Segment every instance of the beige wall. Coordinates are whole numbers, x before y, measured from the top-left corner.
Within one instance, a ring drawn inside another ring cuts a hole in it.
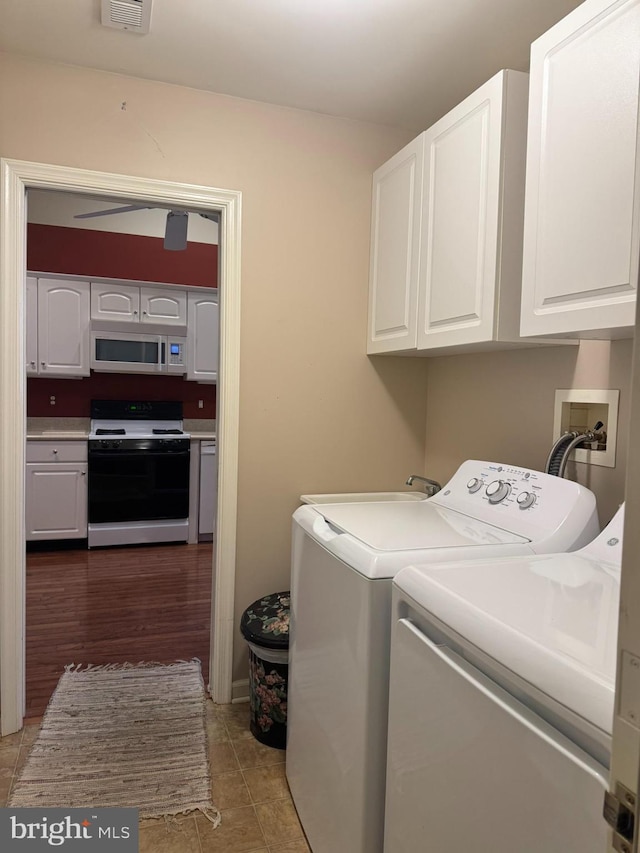
[[[404,132],[99,72],[0,56],[0,156],[214,186],[243,191],[240,469],[236,614],[258,596],[289,585],[290,517],[301,492],[399,488],[407,474],[423,467],[426,406],[426,365],[423,360],[367,359],[365,351],[371,172],[409,139]],[[235,678],[247,677],[244,643],[237,639]]]
[[[569,466],[568,475],[592,489],[597,497],[601,524],[607,523],[623,499],[627,456],[632,347],[632,340],[616,341],[584,341],[577,347],[554,347],[448,357],[432,359],[429,365],[425,465],[426,474],[445,481],[465,458],[489,459],[543,470],[553,440],[554,402],[556,388],[619,389],[620,397],[616,467],[612,469],[579,463]]]

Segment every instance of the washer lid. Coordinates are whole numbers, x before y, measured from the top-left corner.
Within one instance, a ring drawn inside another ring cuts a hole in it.
[[[427,501],[408,502],[348,503],[313,507],[326,521],[343,533],[347,533],[372,548],[381,551],[404,551],[422,549],[465,547],[477,545],[527,544],[530,540],[460,513]]]
[[[619,573],[581,553],[447,563],[439,567],[428,565],[406,568],[398,573],[394,582],[403,593],[475,646],[540,690],[606,732],[611,733],[614,707],[619,591]]]

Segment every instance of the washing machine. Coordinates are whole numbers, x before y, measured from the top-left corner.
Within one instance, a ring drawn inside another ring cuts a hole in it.
[[[614,707],[617,633],[623,520],[623,507],[592,544],[574,553],[404,568],[394,581],[385,834],[384,853],[415,853],[420,850],[454,853],[465,850],[517,853],[602,853],[607,847],[607,825],[602,816],[608,773]]]
[[[579,548],[595,537],[599,531],[595,499],[590,491],[573,482],[523,468],[468,459],[436,496],[420,501],[319,504],[300,507],[293,515],[290,641],[286,773],[295,805],[313,853],[381,853],[383,840],[392,578],[408,564],[556,552]]]

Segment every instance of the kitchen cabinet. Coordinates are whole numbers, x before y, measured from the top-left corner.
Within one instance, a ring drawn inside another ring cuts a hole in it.
[[[200,471],[199,484],[198,535],[199,541],[211,541],[215,532],[217,508],[217,469],[216,440],[200,441]]]
[[[210,293],[194,292],[188,292],[187,353],[187,380],[211,384],[217,382],[218,366],[219,332],[219,313],[218,294],[216,289]]]
[[[511,346],[521,342],[519,330],[528,74],[502,70],[377,171],[374,176],[368,353],[392,352],[425,355]]]
[[[37,294],[37,278],[32,276],[27,276],[26,281],[26,327],[25,331],[26,339],[26,370],[27,376],[38,375],[38,324],[37,307],[38,303]]]
[[[61,377],[81,377],[90,375],[89,321],[89,287],[87,282],[70,280],[37,278],[37,372],[38,376]],[[32,283],[27,282],[27,306],[32,308],[35,300]],[[33,318],[29,318],[27,328],[31,333],[31,339],[28,343],[32,355],[34,351],[33,336]],[[35,372],[30,364],[31,374]]]
[[[640,70],[640,0],[587,0],[531,45],[529,123],[526,179],[521,333],[525,335],[543,334],[601,338],[632,336],[637,288],[640,187],[637,178],[637,122]]]
[[[87,537],[87,441],[28,441],[26,453],[26,541],[83,538]]]
[[[91,282],[91,319],[123,323],[144,323],[167,326],[187,326],[187,292],[177,288],[158,286],[138,286],[124,283],[110,284]]]

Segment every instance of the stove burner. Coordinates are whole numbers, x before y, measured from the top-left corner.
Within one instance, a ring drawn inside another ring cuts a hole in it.
[[[156,435],[182,435],[184,431],[177,429],[167,429],[153,428],[152,433]]]
[[[121,429],[96,429],[95,434],[98,435],[125,435],[127,431],[123,428]]]

